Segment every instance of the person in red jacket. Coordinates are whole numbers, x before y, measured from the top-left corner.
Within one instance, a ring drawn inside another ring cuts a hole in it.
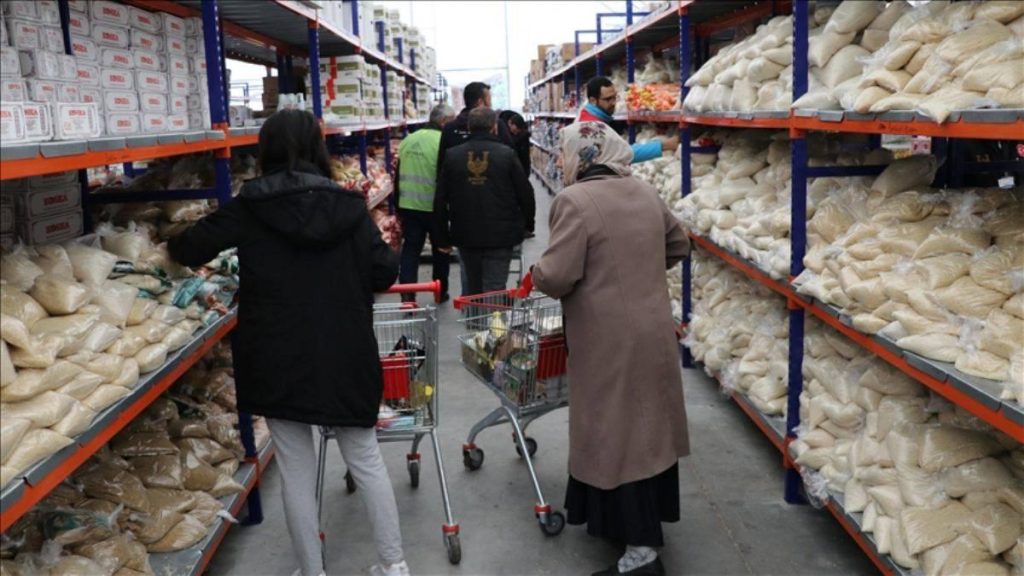
[[[588,103],[581,108],[576,121],[581,122],[601,122],[609,124],[613,121],[614,112],[618,98],[617,90],[609,78],[602,76],[598,76],[591,79],[586,85]],[[664,152],[674,152],[679,144],[679,136],[674,136],[642,143],[630,144],[634,154],[632,163],[639,163],[661,157]]]

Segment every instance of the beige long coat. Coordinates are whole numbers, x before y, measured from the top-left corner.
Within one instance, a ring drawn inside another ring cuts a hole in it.
[[[688,254],[689,243],[684,230],[652,187],[634,178],[604,176],[583,181],[563,189],[553,201],[550,216],[550,246],[533,270],[534,286],[550,296],[561,299],[566,325],[570,395],[570,474],[579,481],[604,490],[658,475],[689,453],[689,446],[678,349],[664,273]]]

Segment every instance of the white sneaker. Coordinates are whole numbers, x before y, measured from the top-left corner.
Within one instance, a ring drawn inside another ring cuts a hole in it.
[[[387,565],[379,564],[372,566],[369,570],[370,576],[410,576],[410,571],[407,564],[404,560],[398,563]]]

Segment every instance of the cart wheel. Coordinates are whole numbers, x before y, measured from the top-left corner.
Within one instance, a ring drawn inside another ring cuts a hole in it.
[[[347,493],[351,494],[357,491],[357,486],[350,472],[346,472],[345,478],[346,488]]]
[[[477,448],[463,449],[464,463],[465,467],[470,470],[473,471],[477,470],[482,467],[484,459],[484,453],[482,449]]]
[[[563,530],[565,526],[565,516],[560,512],[555,511],[547,514],[546,521],[541,523],[541,528],[544,533],[549,536],[554,536],[560,534]]]
[[[538,444],[536,440],[531,437],[526,437],[525,441],[527,448],[528,453],[531,458],[536,454],[538,448]],[[517,454],[522,458],[522,452],[520,446],[518,442],[516,442],[515,447]]]
[[[408,470],[410,478],[410,483],[412,488],[418,488],[420,481],[420,462],[415,460],[408,461]]]
[[[445,536],[445,542],[447,550],[449,562],[453,565],[458,565],[461,561],[462,557],[461,542],[458,534],[449,534]]]

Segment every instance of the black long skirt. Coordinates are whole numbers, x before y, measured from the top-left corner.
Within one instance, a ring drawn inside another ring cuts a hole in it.
[[[678,462],[663,472],[653,477],[625,484],[610,490],[603,490],[579,481],[570,475],[566,496],[565,507],[568,513],[568,523],[575,525],[586,523],[588,534],[612,540],[625,545],[659,547],[664,545],[661,522],[679,522],[680,516],[679,479]]]

